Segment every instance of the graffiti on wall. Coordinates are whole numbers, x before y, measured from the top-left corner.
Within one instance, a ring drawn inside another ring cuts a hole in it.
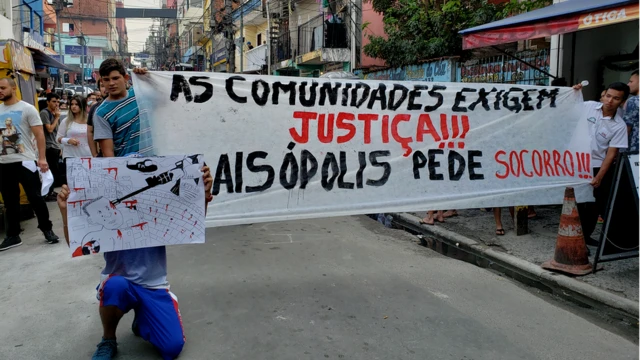
[[[412,81],[446,82],[452,82],[452,68],[455,60],[450,59],[446,59],[444,60],[438,60],[416,65],[412,65],[399,68],[389,69],[370,73],[362,75],[363,79],[368,80],[379,80]]]
[[[456,80],[459,82],[482,83],[510,83],[526,85],[549,85],[549,77],[539,70],[549,71],[550,60],[549,53],[545,50],[540,51],[529,51],[515,54],[515,56],[535,66],[535,68],[529,66],[518,60],[504,56],[498,56],[473,60],[470,62],[458,64],[456,71]]]

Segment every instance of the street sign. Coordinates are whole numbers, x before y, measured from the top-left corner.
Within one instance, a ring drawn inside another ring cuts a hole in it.
[[[65,55],[83,55],[83,52],[86,52],[85,47],[76,45],[65,45]]]
[[[606,212],[602,215],[605,220],[600,236],[598,249],[594,261],[594,273],[599,262],[619,260],[638,256],[640,246],[638,228],[639,201],[637,181],[638,173],[638,154],[622,154],[618,156],[616,168],[608,171],[614,171],[614,178]]]

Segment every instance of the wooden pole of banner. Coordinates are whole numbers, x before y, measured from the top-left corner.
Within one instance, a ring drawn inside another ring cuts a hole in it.
[[[524,235],[529,233],[528,224],[528,220],[529,206],[516,206],[515,208],[514,223],[514,227],[516,231],[516,235],[519,236]]]

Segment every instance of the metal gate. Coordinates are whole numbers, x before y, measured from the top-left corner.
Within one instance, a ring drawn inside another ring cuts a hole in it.
[[[506,55],[500,55],[489,57],[469,60],[463,63],[458,62],[456,70],[456,82],[485,83],[501,83],[527,85],[536,85],[549,86],[549,77],[538,69],[549,72],[550,57],[548,49],[532,50],[514,53],[514,56],[536,67],[537,68],[533,68],[520,61]]]

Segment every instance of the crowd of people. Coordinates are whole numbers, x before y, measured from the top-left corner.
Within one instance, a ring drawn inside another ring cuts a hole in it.
[[[65,239],[69,245],[67,222],[67,201],[70,191],[63,177],[65,160],[74,157],[111,157],[136,156],[139,151],[139,113],[134,91],[124,65],[116,59],[107,59],[100,66],[99,92],[90,94],[87,99],[77,95],[70,98],[67,118],[61,120],[60,96],[54,93],[47,94],[46,105],[39,114],[34,106],[18,98],[15,79],[9,78],[0,79],[0,115],[14,123],[16,136],[8,140],[12,144],[3,144],[3,150],[11,145],[8,153],[0,155],[0,189],[5,205],[8,226],[5,239],[0,246],[1,252],[21,245],[19,210],[20,183],[38,219],[38,226],[49,244],[59,243],[59,237],[53,233],[45,199],[56,199],[61,212]],[[104,253],[105,264],[97,290],[97,297],[100,302],[99,311],[104,333],[93,356],[94,360],[110,360],[117,354],[116,329],[121,318],[132,309],[135,313],[131,331],[159,349],[163,359],[175,359],[182,350],[185,340],[176,296],[170,292],[167,280],[166,251],[165,246]],[[32,171],[22,162],[34,162],[42,173],[52,171],[61,188],[58,194],[52,192],[46,197],[40,196],[40,178],[37,171]],[[211,187],[213,181],[208,166],[202,169],[206,203],[212,201]],[[134,73],[144,75],[147,70],[135,68]],[[63,158],[62,169],[56,167]]]

